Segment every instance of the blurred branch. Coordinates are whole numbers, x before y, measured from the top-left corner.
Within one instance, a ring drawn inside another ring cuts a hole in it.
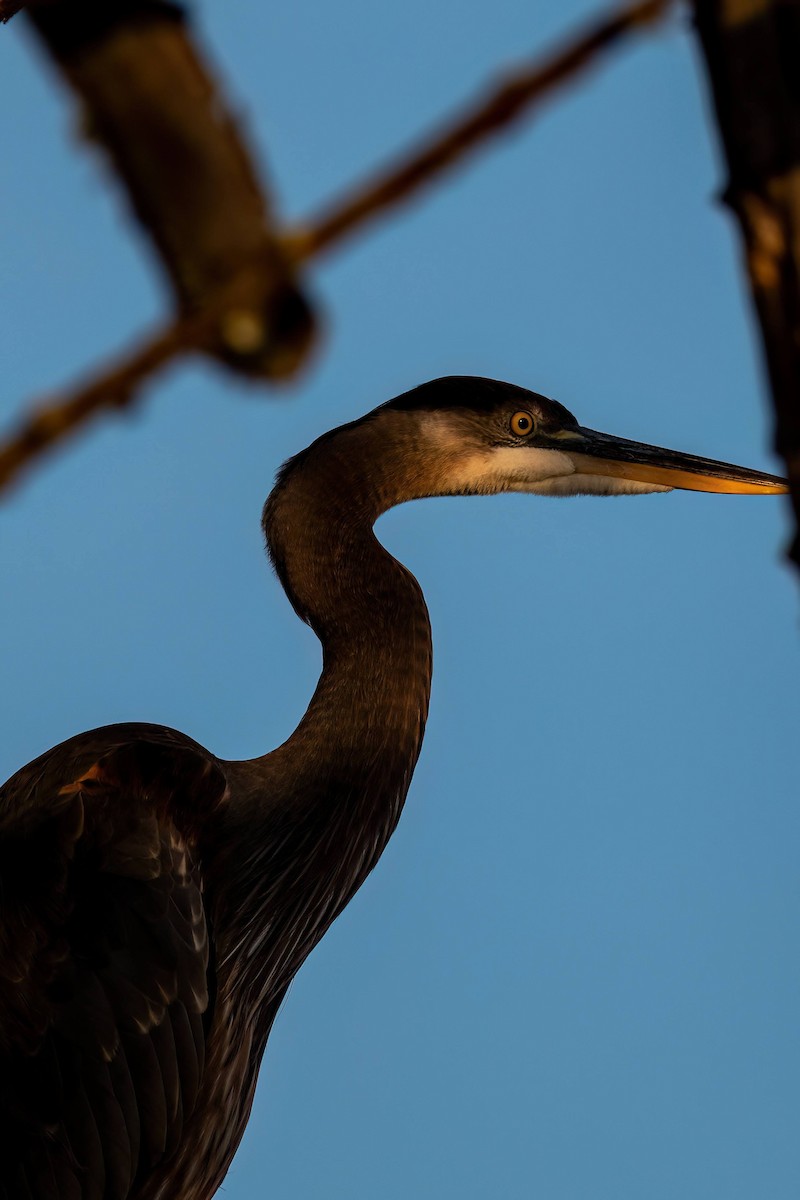
[[[20,471],[45,451],[74,431],[92,415],[105,409],[126,407],[132,402],[142,381],[162,368],[179,354],[187,353],[195,339],[185,321],[175,323],[164,332],[145,341],[118,362],[113,364],[64,399],[58,398],[40,407],[21,422],[16,433],[0,448],[0,487],[6,486]]]
[[[663,16],[670,5],[670,0],[644,0],[601,19],[542,63],[531,64],[510,77],[484,99],[468,109],[396,163],[349,190],[343,199],[334,202],[304,226],[288,232],[287,246],[295,259],[302,260],[320,252],[394,206],[456,165],[493,135],[499,133],[530,111],[537,101],[554,93],[558,87],[573,81],[577,75],[599,61],[603,52],[611,49],[624,37],[653,23]]]
[[[0,491],[5,490],[24,468],[30,467],[43,453],[75,432],[89,419],[103,411],[128,408],[140,399],[143,384],[174,361],[194,353],[203,354],[217,337],[222,326],[231,345],[240,345],[244,354],[249,344],[260,344],[261,328],[253,326],[253,313],[233,307],[227,292],[223,290],[212,304],[197,312],[188,314],[143,340],[132,349],[64,396],[56,395],[24,417],[10,437],[0,444]]]
[[[205,353],[246,374],[270,378],[289,369],[287,313],[297,322],[291,339],[292,367],[300,366],[311,341],[311,312],[293,281],[291,264],[278,242],[268,192],[256,172],[242,134],[196,42],[182,8],[171,0],[29,0],[27,19],[81,105],[83,130],[108,157],[140,224],[155,249],[179,310],[185,313],[203,308],[222,286],[238,311],[247,311],[262,331],[261,344],[252,343],[244,354],[224,337],[224,328],[203,347]],[[280,325],[282,342],[274,334]]]
[[[795,0],[697,0],[694,8],[730,177],[724,198],[738,220],[742,235],[747,275],[759,323],[776,416],[776,449],[786,462],[797,522],[800,527],[800,87],[800,4]],[[790,556],[800,567],[800,536],[795,537]]]
[[[0,22],[5,23],[20,10],[24,6],[25,0],[0,0]]]
[[[544,62],[521,71],[395,165],[349,190],[342,201],[333,203],[319,216],[276,240],[291,265],[306,262],[412,194],[517,119],[561,85],[572,80],[630,34],[656,21],[670,6],[672,0],[641,0],[599,21]],[[0,489],[4,488],[47,449],[61,441],[101,410],[132,404],[139,396],[142,385],[170,362],[188,352],[215,353],[221,342],[244,357],[252,346],[260,347],[264,331],[260,319],[250,306],[240,302],[244,280],[259,272],[259,263],[251,263],[230,278],[223,289],[200,289],[203,304],[194,315],[180,317],[68,394],[35,409],[0,448]],[[290,305],[284,318],[290,334],[297,324]],[[280,332],[273,340],[276,347],[293,342]]]

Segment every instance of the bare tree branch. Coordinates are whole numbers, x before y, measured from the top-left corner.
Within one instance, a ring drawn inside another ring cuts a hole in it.
[[[238,309],[249,311],[263,330],[263,346],[249,345],[245,355],[225,340],[224,329],[204,347],[205,353],[246,374],[269,377],[273,374],[272,355],[286,356],[275,336],[276,323],[286,329],[288,312],[303,329],[295,329],[293,340],[298,366],[312,338],[311,309],[294,283],[292,267],[276,236],[272,207],[263,182],[259,179],[239,127],[196,42],[183,8],[169,0],[31,0],[27,19],[76,96],[82,110],[84,130],[110,159],[115,175],[124,187],[135,215],[153,245],[181,312],[200,310],[223,285]]]
[[[300,261],[312,257],[402,201],[456,165],[493,135],[499,133],[523,116],[527,116],[536,102],[553,94],[559,86],[572,81],[579,73],[598,63],[603,53],[611,49],[626,36],[658,20],[670,5],[671,0],[643,0],[601,19],[546,60],[518,71],[487,96],[458,116],[397,162],[349,190],[343,198],[328,205],[321,214],[287,235],[287,244],[294,258]]]
[[[0,23],[5,23],[13,16],[24,6],[25,0],[0,0]]]
[[[135,347],[64,396],[54,396],[32,408],[30,415],[24,416],[0,447],[0,492],[7,488],[23,470],[32,466],[44,453],[74,434],[90,419],[104,411],[130,407],[141,399],[144,385],[172,362],[192,353],[204,353],[219,337],[221,328],[228,342],[246,354],[250,346],[263,347],[263,329],[250,309],[236,309],[226,292],[200,312],[189,314],[144,339]],[[290,329],[283,339],[279,329],[273,363],[273,377],[292,374],[296,365],[296,355],[292,348]],[[287,357],[281,359],[281,348]]]
[[[788,0],[696,0],[696,17],[730,176],[725,198],[738,220],[742,234],[746,270],[759,323],[776,416],[776,448],[786,461],[797,523],[800,529],[800,87],[800,3]],[[800,568],[800,536],[796,536],[790,553]]]
[[[75,431],[91,416],[106,409],[130,405],[144,380],[151,377],[179,354],[187,353],[191,342],[183,323],[176,323],[164,332],[145,341],[118,362],[106,368],[96,377],[77,389],[66,399],[57,398],[37,408],[30,416],[23,419],[16,430],[0,449],[0,488],[7,485],[24,467],[30,466],[33,460]]]
[[[560,86],[599,60],[603,52],[658,18],[670,7],[671,0],[640,0],[600,21],[539,65],[517,75],[422,146],[378,176],[349,190],[343,201],[332,203],[322,215],[287,233],[281,241],[290,260],[301,263],[330,248],[369,220],[388,210],[460,160]],[[259,344],[264,330],[250,308],[236,302],[240,278],[230,279],[224,295],[214,294],[197,314],[181,318],[156,333],[73,391],[34,408],[0,448],[0,490],[5,488],[46,451],[65,439],[98,412],[137,401],[143,383],[178,357],[191,352],[206,352],[223,337],[228,346],[238,346],[244,355],[251,344]],[[294,366],[290,339],[283,333],[275,337],[275,347],[287,346],[288,368]],[[259,267],[250,264],[241,275]]]

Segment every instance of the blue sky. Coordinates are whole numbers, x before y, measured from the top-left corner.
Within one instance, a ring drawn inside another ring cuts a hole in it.
[[[270,1041],[251,1125],[225,1186],[228,1200],[253,1196],[589,1200],[793,1199],[800,1170],[796,1133],[800,1111],[798,816],[786,751],[795,741],[796,588],[781,557],[789,526],[781,499],[672,495],[622,499],[448,498],[405,506],[380,520],[380,537],[423,583],[434,627],[435,674],[430,727],[402,822],[379,867],[297,977]],[[317,642],[294,616],[263,560],[258,514],[278,464],[317,434],[428,378],[455,372],[502,377],[557,397],[591,427],[771,470],[769,415],[731,221],[716,201],[722,179],[689,29],[676,19],[657,36],[641,39],[447,183],[309,273],[328,331],[315,363],[295,386],[269,395],[196,362],[171,372],[132,416],[104,421],[23,482],[0,513],[4,565],[0,776],[76,731],[118,720],[156,720],[182,729],[225,757],[252,756],[281,741],[301,716],[320,668]],[[272,177],[282,213],[297,220],[494,76],[593,10],[584,2],[409,0],[402,6],[302,1],[281,8],[234,0],[196,6],[202,28]],[[0,288],[4,413],[73,377],[162,312],[162,286],[101,164],[76,139],[76,121],[17,20],[0,33],[3,156],[0,160]]]

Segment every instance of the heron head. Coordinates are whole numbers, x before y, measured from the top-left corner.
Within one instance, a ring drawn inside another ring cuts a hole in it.
[[[676,452],[594,431],[579,424],[575,417],[560,403],[512,384],[477,377],[447,377],[425,384],[376,409],[374,417],[395,422],[411,421],[431,472],[423,487],[427,494],[485,494],[515,491],[546,495],[594,494],[604,495],[664,492],[675,488],[720,493],[773,494],[788,491],[785,481],[778,477],[694,455]]]

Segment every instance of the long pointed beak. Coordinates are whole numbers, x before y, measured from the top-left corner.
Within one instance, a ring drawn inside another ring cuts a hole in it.
[[[572,459],[578,473],[625,479],[670,488],[721,493],[750,494],[777,494],[788,492],[787,481],[779,477],[711,459],[678,452],[608,435],[583,427],[557,434],[558,448]]]

